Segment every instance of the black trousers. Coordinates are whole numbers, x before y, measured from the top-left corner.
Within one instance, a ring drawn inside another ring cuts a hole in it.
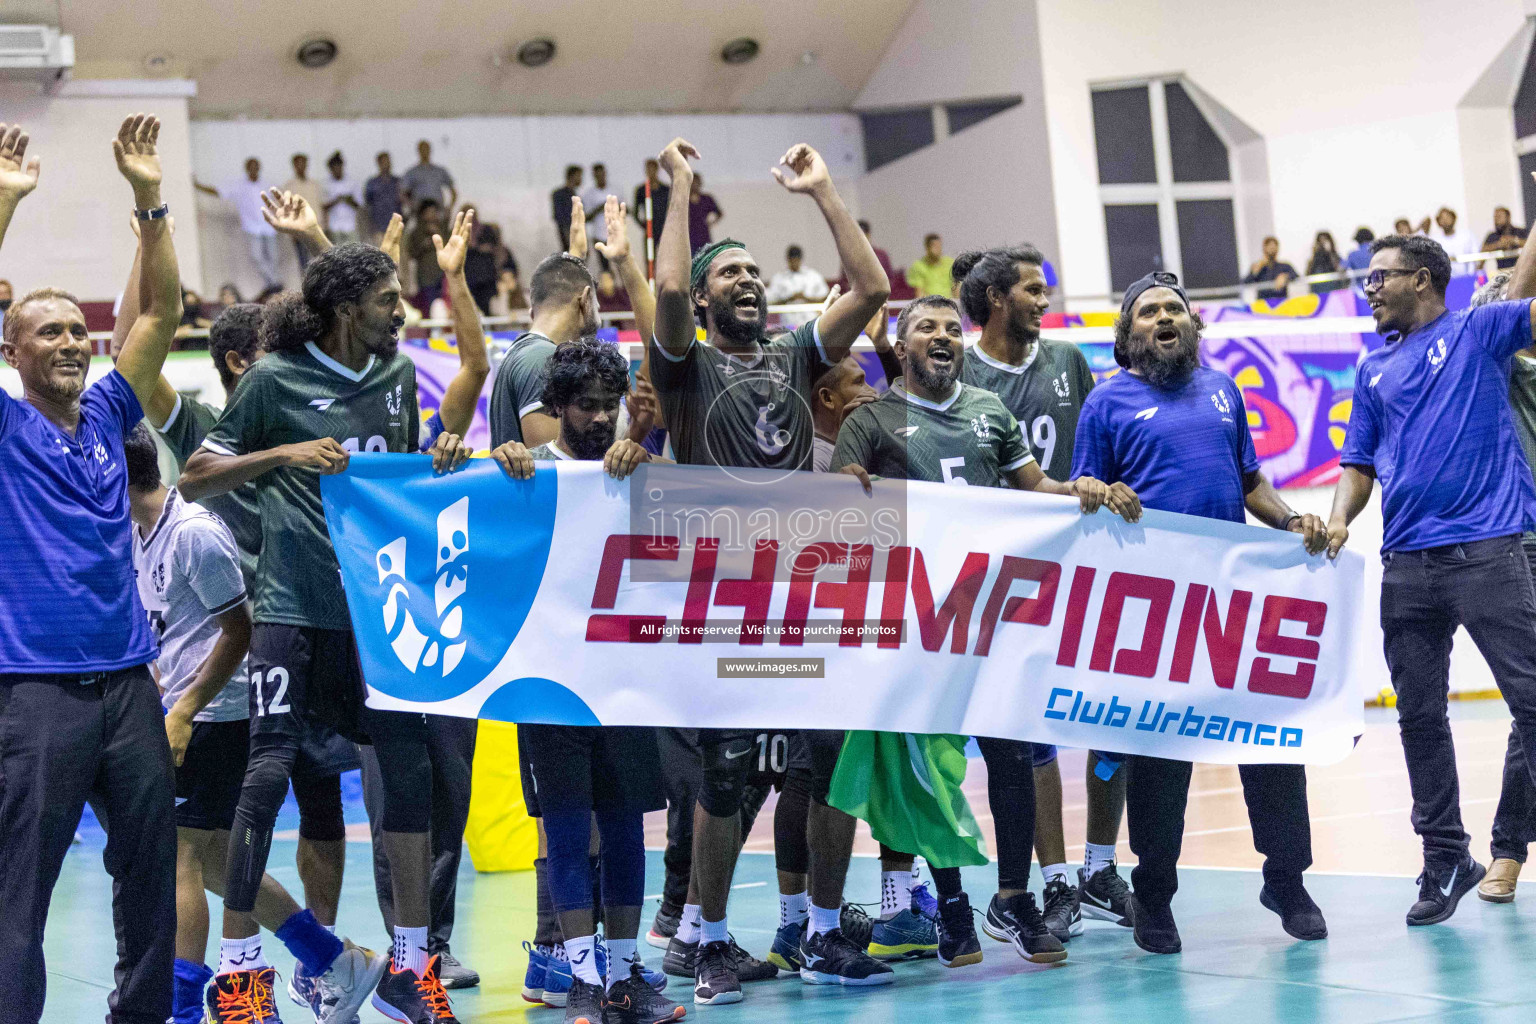
[[[427,715],[427,749],[432,771],[432,806],[429,832],[432,857],[428,947],[429,954],[439,953],[449,945],[455,920],[457,880],[471,795],[471,781],[478,722],[473,719]],[[383,785],[377,756],[372,746],[360,746],[365,805],[372,835],[374,876],[379,907],[387,928],[392,932],[395,923],[392,876],[383,845],[382,828]]]
[[[1528,784],[1536,782],[1536,609],[1531,573],[1518,535],[1419,551],[1385,553],[1381,613],[1386,658],[1396,693],[1400,729],[1413,799],[1412,823],[1423,844],[1426,864],[1443,867],[1458,863],[1468,854],[1469,838],[1463,827],[1459,803],[1459,786],[1448,709],[1450,656],[1456,627],[1464,626],[1486,660],[1511,711]]]
[[[1188,762],[1133,755],[1127,761],[1127,791],[1126,804],[1130,844],[1139,861],[1132,873],[1132,887],[1140,903],[1150,907],[1168,906],[1177,890],[1177,863],[1181,850],[1192,765]],[[1301,885],[1302,874],[1312,863],[1310,828],[1304,767],[1297,765],[1239,765],[1239,772],[1256,850],[1266,857],[1262,873],[1267,886],[1282,891]]]
[[[1528,768],[1518,726],[1512,725],[1507,744],[1500,797],[1492,827],[1491,856],[1525,863],[1530,842],[1536,839],[1536,788]],[[1521,541],[1528,564],[1536,564],[1536,536],[1527,534]]]
[[[42,941],[53,889],[88,797],[111,819],[103,863],[113,880],[113,916],[118,955],[107,1020],[116,1024],[162,1024],[171,1014],[175,924],[175,872],[174,775],[158,691],[146,668],[141,666],[81,681],[79,677],[0,675],[0,932],[0,1024],[37,1024],[43,1014],[46,980]]]

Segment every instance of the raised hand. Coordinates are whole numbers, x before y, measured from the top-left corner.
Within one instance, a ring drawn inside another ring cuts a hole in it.
[[[643,377],[637,377],[634,388],[625,397],[624,401],[629,414],[631,439],[642,440],[654,427],[658,418],[659,402],[653,386]]]
[[[113,143],[113,151],[119,171],[133,187],[136,196],[152,196],[158,201],[162,172],[157,146],[160,123],[153,115],[135,114],[124,120]]]
[[[605,202],[604,211],[607,239],[593,244],[599,253],[611,263],[618,264],[630,255],[630,241],[626,225],[627,205],[619,200],[616,196],[608,195]]]
[[[471,208],[466,208],[456,215],[452,230],[446,243],[440,235],[434,234],[432,239],[438,264],[444,275],[452,277],[462,274],[475,223],[475,211]]]
[[[380,240],[379,248],[394,261],[398,268],[401,262],[401,244],[403,235],[404,223],[402,216],[398,213],[394,213]]]
[[[669,180],[675,182],[680,175],[686,177],[691,181],[692,169],[687,161],[701,159],[701,154],[692,144],[680,138],[676,138],[659,154],[658,161],[661,169],[667,176]]]
[[[278,232],[293,236],[301,236],[318,229],[318,217],[304,198],[296,193],[286,192],[274,187],[262,193],[262,215],[266,222]]]
[[[830,185],[831,181],[829,170],[819,153],[807,144],[797,144],[790,149],[780,161],[781,165],[789,169],[789,175],[776,166],[770,170],[774,178],[790,192],[807,194]]]
[[[18,125],[0,124],[0,200],[14,204],[36,187],[40,169],[40,161],[35,155],[29,160],[25,158],[30,136]]]
[[[573,196],[571,202],[571,218],[568,237],[568,252],[584,262],[587,258],[588,246],[584,205],[579,196]]]

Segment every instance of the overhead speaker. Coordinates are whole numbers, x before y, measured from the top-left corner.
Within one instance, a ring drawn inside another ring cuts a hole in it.
[[[333,40],[326,38],[313,38],[305,41],[299,45],[296,54],[296,59],[302,66],[312,69],[322,68],[330,64],[337,56],[338,46]]]
[[[747,63],[754,59],[760,53],[760,44],[754,39],[746,37],[740,37],[725,44],[722,49],[720,55],[723,62],[733,65],[738,65]]]
[[[516,58],[520,64],[530,68],[540,67],[548,63],[554,58],[557,49],[556,44],[551,38],[538,38],[526,42],[519,46],[516,52]]]

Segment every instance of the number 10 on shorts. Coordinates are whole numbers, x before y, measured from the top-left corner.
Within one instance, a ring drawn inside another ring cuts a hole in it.
[[[260,716],[284,714],[291,711],[291,705],[286,702],[286,698],[289,681],[289,674],[285,668],[274,666],[263,672],[259,670],[251,672],[250,679],[256,714]]]

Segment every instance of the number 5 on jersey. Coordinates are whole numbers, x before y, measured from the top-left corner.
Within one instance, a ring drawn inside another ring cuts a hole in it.
[[[289,683],[289,674],[285,668],[275,666],[267,669],[265,673],[258,670],[250,672],[250,683],[254,700],[256,714],[260,716],[284,714],[291,711],[291,705],[285,702]]]

